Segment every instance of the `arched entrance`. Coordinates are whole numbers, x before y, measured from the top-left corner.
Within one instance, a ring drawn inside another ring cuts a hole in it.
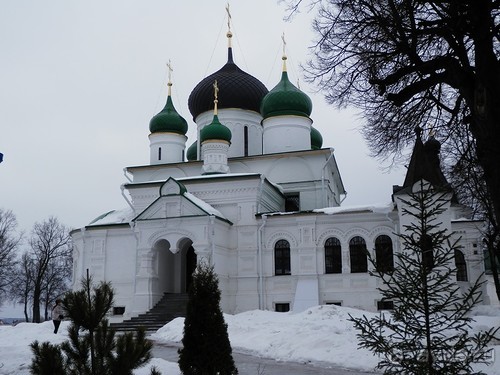
[[[177,242],[178,247],[178,251],[174,254],[171,247],[172,244],[166,239],[160,239],[155,243],[154,248],[156,252],[156,273],[158,276],[158,292],[160,296],[164,293],[186,293],[192,281],[192,275],[197,265],[197,256],[192,245],[192,239],[184,238]]]
[[[185,276],[186,280],[185,283],[186,287],[185,291],[188,292],[193,278],[193,272],[195,271],[197,264],[197,256],[192,246],[190,246],[187,251],[186,254],[186,262],[185,260],[186,268],[186,272]]]

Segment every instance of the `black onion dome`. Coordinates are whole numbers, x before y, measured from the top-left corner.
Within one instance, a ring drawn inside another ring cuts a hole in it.
[[[218,99],[218,109],[231,108],[235,108],[255,111],[259,113],[261,101],[268,91],[264,84],[254,77],[240,69],[233,61],[232,52],[232,48],[228,48],[228,61],[221,69],[205,78],[194,88],[189,97],[188,102],[189,109],[194,119],[200,114],[213,109],[214,93],[213,85],[216,79],[219,88]]]

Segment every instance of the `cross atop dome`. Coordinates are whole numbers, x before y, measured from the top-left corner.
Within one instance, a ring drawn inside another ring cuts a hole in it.
[[[283,53],[282,57],[283,63],[283,69],[282,67],[283,72],[285,72],[287,71],[286,62],[287,58],[286,53],[286,46],[285,33],[283,32],[281,37],[283,44]]]

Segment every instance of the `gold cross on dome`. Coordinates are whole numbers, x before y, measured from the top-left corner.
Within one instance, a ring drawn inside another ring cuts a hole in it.
[[[173,70],[170,58],[167,64],[166,63],[168,70],[168,80],[170,83],[171,79],[171,74]]]
[[[229,7],[229,3],[228,2],[225,8],[226,11],[228,16],[228,22],[227,20],[228,27],[229,32],[231,28],[230,24],[231,22],[231,16]]]
[[[285,56],[285,51],[286,45],[285,34],[283,31],[281,38],[282,38],[283,46],[283,56]]]
[[[217,81],[216,79],[213,85],[214,91],[214,97],[216,101],[218,98],[218,94],[219,90]]]

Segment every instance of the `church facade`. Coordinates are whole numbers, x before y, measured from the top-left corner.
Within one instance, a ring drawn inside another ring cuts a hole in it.
[[[318,304],[336,304],[370,310],[390,308],[377,292],[377,279],[369,275],[372,266],[367,260],[366,251],[389,268],[393,265],[394,254],[401,250],[397,234],[405,230],[401,198],[422,179],[433,184],[446,183],[439,168],[439,143],[432,137],[423,142],[418,132],[412,158],[405,181],[384,206],[341,207],[345,191],[333,150],[322,146],[322,137],[312,125],[312,103],[309,97],[289,81],[284,56],[282,76],[277,85],[270,91],[257,79],[239,68],[234,62],[229,34],[228,61],[222,68],[201,81],[192,91],[188,103],[199,138],[187,149],[187,121],[176,112],[169,90],[164,109],[152,118],[149,125],[150,164],[125,168],[128,181],[122,185],[125,209],[108,212],[82,228],[71,232],[74,248],[74,289],[88,270],[95,280],[111,281],[116,293],[115,321],[135,316],[152,308],[165,293],[186,293],[193,271],[199,262],[206,262],[213,266],[219,278],[222,311],[234,313],[255,309],[282,311],[299,311]],[[457,284],[466,287],[480,276],[484,269],[480,247],[480,223],[467,219],[467,210],[454,201],[451,194],[446,211],[440,218],[446,228],[454,232],[463,248],[455,255]]]

